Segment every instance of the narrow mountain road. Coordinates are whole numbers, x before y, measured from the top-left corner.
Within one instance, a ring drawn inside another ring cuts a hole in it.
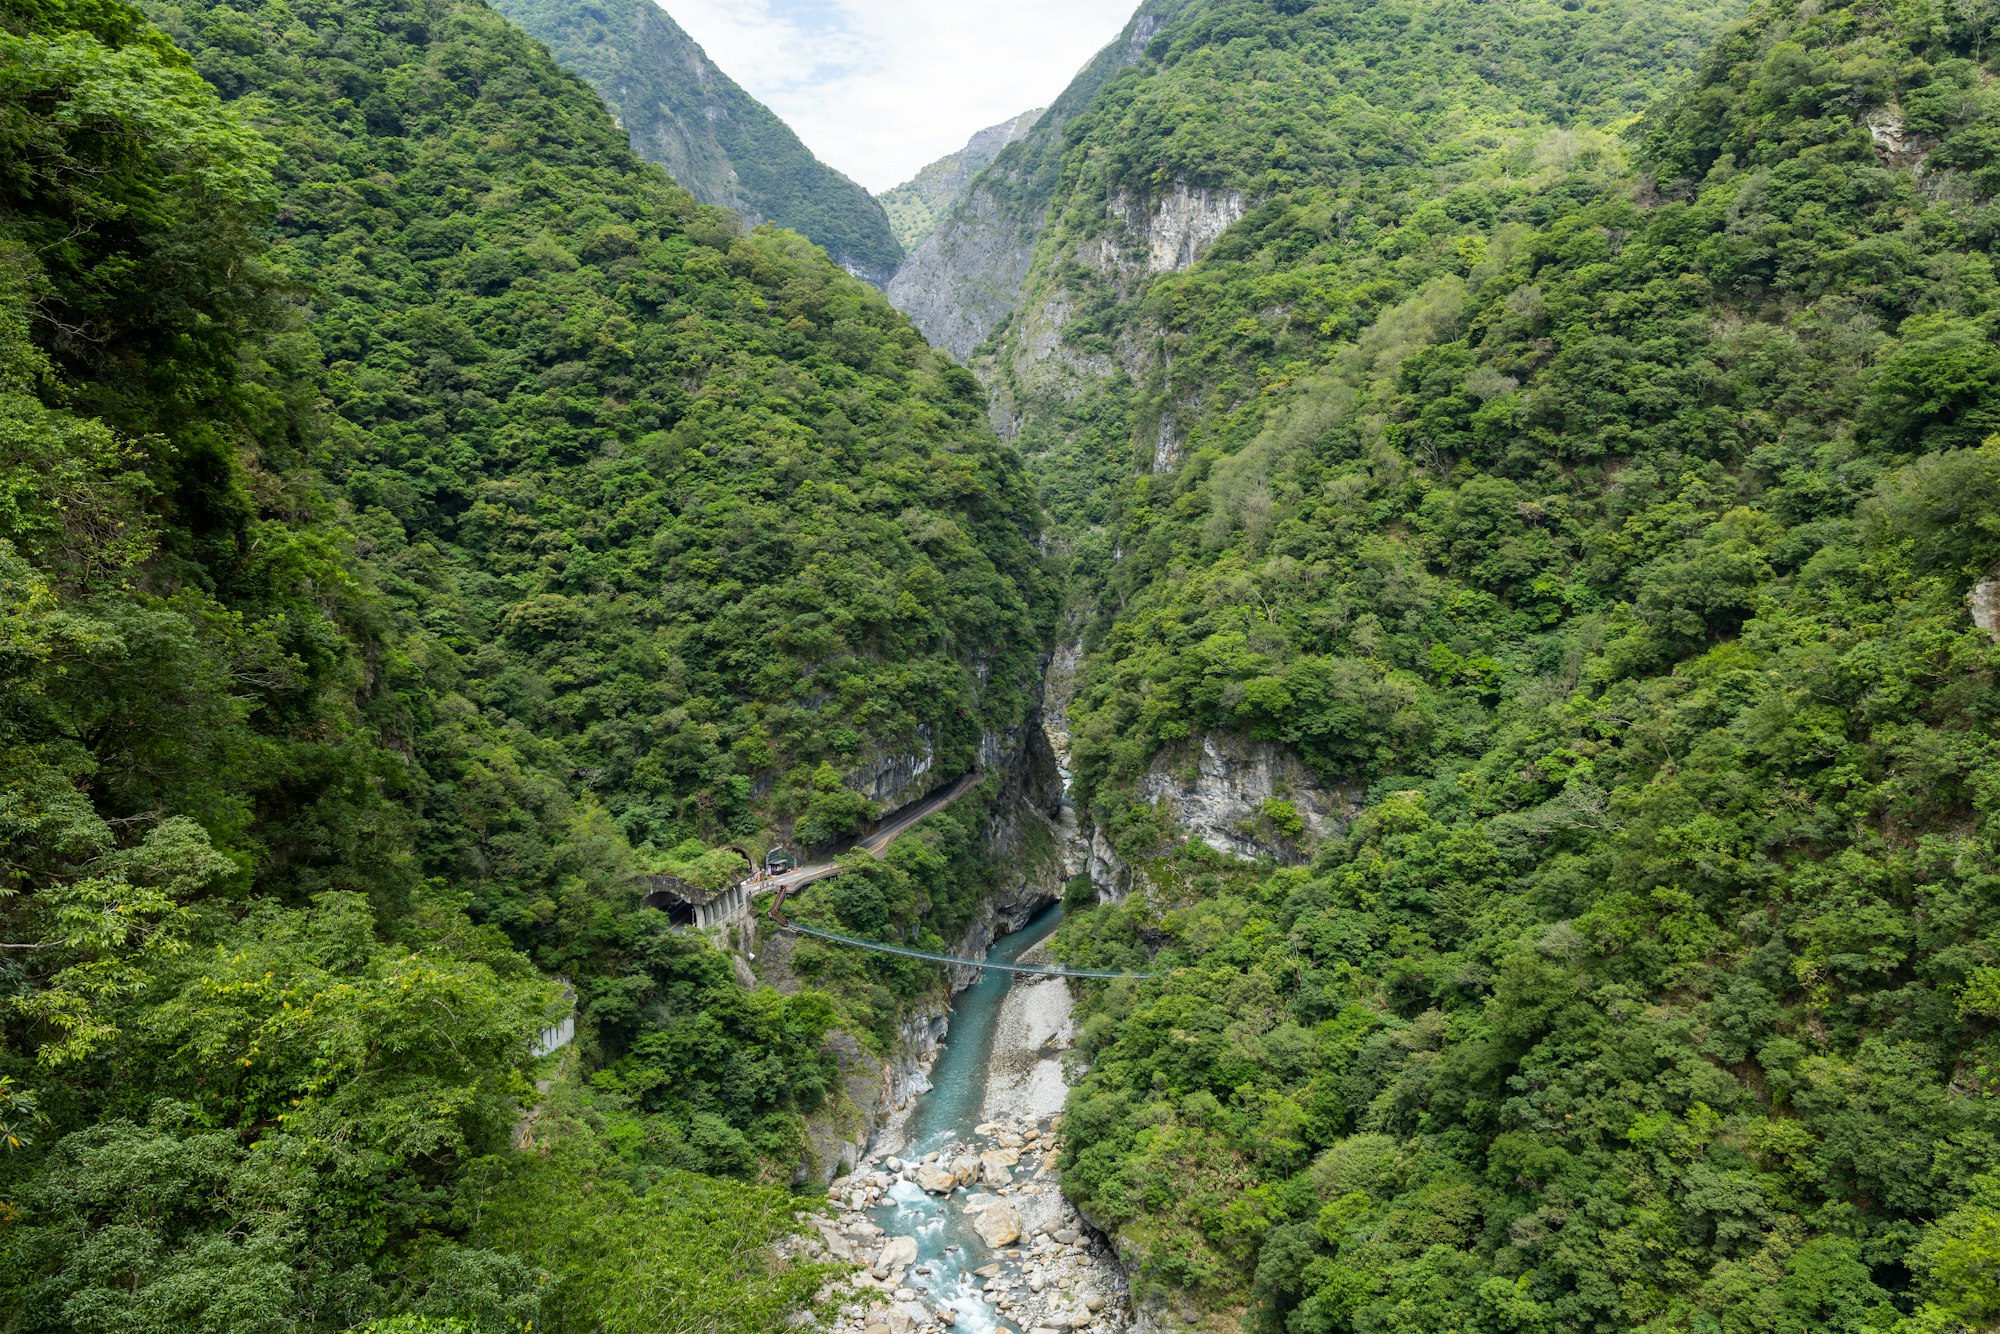
[[[976,770],[961,778],[956,784],[894,816],[890,822],[874,833],[860,840],[857,846],[880,857],[894,841],[923,819],[953,804],[974,786],[984,776]]]
[[[897,813],[877,830],[858,840],[855,846],[879,858],[899,838],[924,819],[953,804],[981,780],[983,775],[975,769],[949,787]],[[840,873],[843,869],[836,861],[805,866],[777,876],[755,875],[744,885],[757,893],[776,889],[778,896],[771,913],[773,920],[782,921],[780,913],[785,898],[795,890]]]

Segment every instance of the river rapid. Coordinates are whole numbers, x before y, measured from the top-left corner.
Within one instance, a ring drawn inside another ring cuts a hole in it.
[[[853,1278],[853,1299],[829,1328],[839,1334],[903,1334],[951,1329],[968,1334],[1026,1334],[1071,1329],[1113,1334],[1131,1327],[1125,1280],[1105,1242],[1090,1231],[1059,1191],[1057,1172],[1065,1082],[1061,1059],[1072,1037],[1072,999],[1063,980],[987,971],[955,1000],[946,1041],[929,1075],[931,1087],[877,1133],[867,1161],[831,1187],[831,1216],[820,1225],[828,1251],[865,1267]],[[1042,945],[1062,921],[1059,905],[993,945],[989,962],[1047,963]]]

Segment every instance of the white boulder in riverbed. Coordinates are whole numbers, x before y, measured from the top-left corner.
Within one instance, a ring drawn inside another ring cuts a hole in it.
[[[981,1210],[973,1218],[972,1226],[986,1246],[996,1249],[1011,1245],[1021,1238],[1021,1218],[1011,1203],[999,1202]]]
[[[912,1236],[894,1236],[886,1241],[871,1271],[877,1279],[886,1279],[894,1274],[899,1274],[915,1262],[918,1256],[918,1241]]]
[[[979,1155],[981,1183],[990,1187],[1002,1187],[1012,1182],[1012,1168],[1019,1163],[1020,1154],[1011,1148],[985,1151]]]

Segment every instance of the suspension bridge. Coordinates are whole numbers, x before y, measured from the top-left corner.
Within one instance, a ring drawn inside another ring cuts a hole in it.
[[[800,889],[840,873],[843,868],[836,863],[828,862],[798,869],[779,876],[755,876],[741,887],[743,893],[765,888],[777,891],[767,917],[782,931],[866,950],[953,966],[1002,971],[1010,974],[1100,980],[1132,979],[1147,980],[1151,974],[1065,969],[1049,966],[1005,964],[930,952],[845,935],[791,922],[782,912],[788,897]],[[982,776],[976,769],[940,792],[890,817],[879,829],[857,842],[857,846],[880,858],[892,843],[923,819],[951,805],[975,786]]]
[[[781,920],[777,925],[784,931],[887,954],[955,966],[999,971],[1017,975],[1102,980],[1149,980],[1153,974],[1090,970],[1077,970],[1046,966],[1006,964],[918,950],[844,935]]]

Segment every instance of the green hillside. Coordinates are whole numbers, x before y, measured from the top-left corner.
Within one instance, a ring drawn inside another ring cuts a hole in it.
[[[969,949],[996,912],[1055,892],[1038,867],[1071,857],[1062,960],[1149,976],[1079,986],[1061,1182],[1127,1264],[1146,1326],[1166,1334],[1978,1334],[2000,1315],[2000,4],[1980,0],[1151,0],[1035,128],[955,196],[898,289],[978,356],[983,385],[805,236],[702,204],[641,155],[686,124],[700,53],[637,9],[540,10],[579,73],[478,0],[0,0],[0,1334],[767,1334],[864,1287],[791,1236],[949,999],[940,969],[826,945],[676,930],[641,898],[650,876],[721,886],[770,844],[831,850],[880,814],[875,799],[986,770],[974,795],[795,904],[801,920],[930,951]],[[1082,837],[1058,850],[1030,807],[1046,688]],[[1074,1254],[1027,1220],[1013,1283]],[[1281,766],[1331,794],[1325,813],[1256,786]],[[538,1057],[537,1035],[575,1015],[575,1042]]]
[[[1080,915],[1065,952],[1103,967],[1147,958],[1168,980],[1099,997],[1084,1031],[1091,1072],[1072,1101],[1066,1183],[1161,1291],[1267,1331],[1981,1329],[1999,1317],[1989,1265],[2000,1137],[1990,1092],[2000,927],[1992,894],[1995,641],[1967,615],[1966,592],[1994,565],[2000,386],[1992,260],[1997,175],[1992,8],[1772,3],[1681,82],[1673,73],[1722,9],[1316,3],[1211,6],[1181,23],[1072,127],[1057,212],[998,362],[1073,560],[1090,650],[1073,722],[1085,815],[1138,874],[1132,898]],[[1351,829],[1288,869],[1237,864],[1210,852],[1134,793],[1163,749],[1214,733],[1277,742],[1367,798]],[[1243,192],[1243,215],[1186,271],[1147,271],[1126,219],[1194,189]]]
[[[398,598],[415,613],[448,616],[451,690],[531,737],[639,843],[751,833],[775,807],[751,795],[761,779],[853,765],[870,748],[914,745],[919,725],[935,726],[944,768],[968,766],[982,729],[1019,717],[1034,650],[1025,642],[1032,518],[1013,464],[984,429],[974,382],[929,351],[888,305],[785,235],[739,237],[730,217],[703,209],[636,161],[586,91],[480,10],[454,5],[415,38],[346,6],[300,32],[290,11],[173,10],[160,16],[278,149],[282,239],[274,257],[310,282],[310,327],[328,362],[325,471],[353,502],[357,529]],[[510,66],[495,82],[451,69],[464,43]]]
[[[732,209],[755,223],[769,220],[802,234],[826,248],[835,260],[882,287],[900,264],[904,251],[880,204],[859,185],[818,160],[783,121],[721,71],[665,11],[650,0],[501,0],[493,6],[544,44],[565,67],[586,79],[619,118],[639,155],[661,165],[702,203]]]
[[[942,771],[958,772],[1029,707],[1042,593],[1031,500],[968,375],[936,356],[881,299],[791,232],[742,230],[639,162],[591,92],[496,14],[469,0],[156,8],[160,29],[115,0],[13,0],[0,6],[0,1075],[0,1329],[28,1331],[344,1331],[398,1312],[435,1331],[770,1330],[808,1301],[824,1271],[776,1265],[767,1244],[795,1227],[787,1182],[807,1162],[806,1122],[840,1097],[834,1028],[882,1053],[905,1006],[938,993],[933,971],[828,961],[792,994],[741,986],[726,954],[641,907],[637,878],[734,838],[834,839],[874,810],[841,776],[928,733]],[[978,861],[975,801],[816,905],[829,919],[929,940],[970,921],[992,873]],[[578,1045],[537,1063],[530,1041],[566,1011],[565,983],[582,1010]]]

